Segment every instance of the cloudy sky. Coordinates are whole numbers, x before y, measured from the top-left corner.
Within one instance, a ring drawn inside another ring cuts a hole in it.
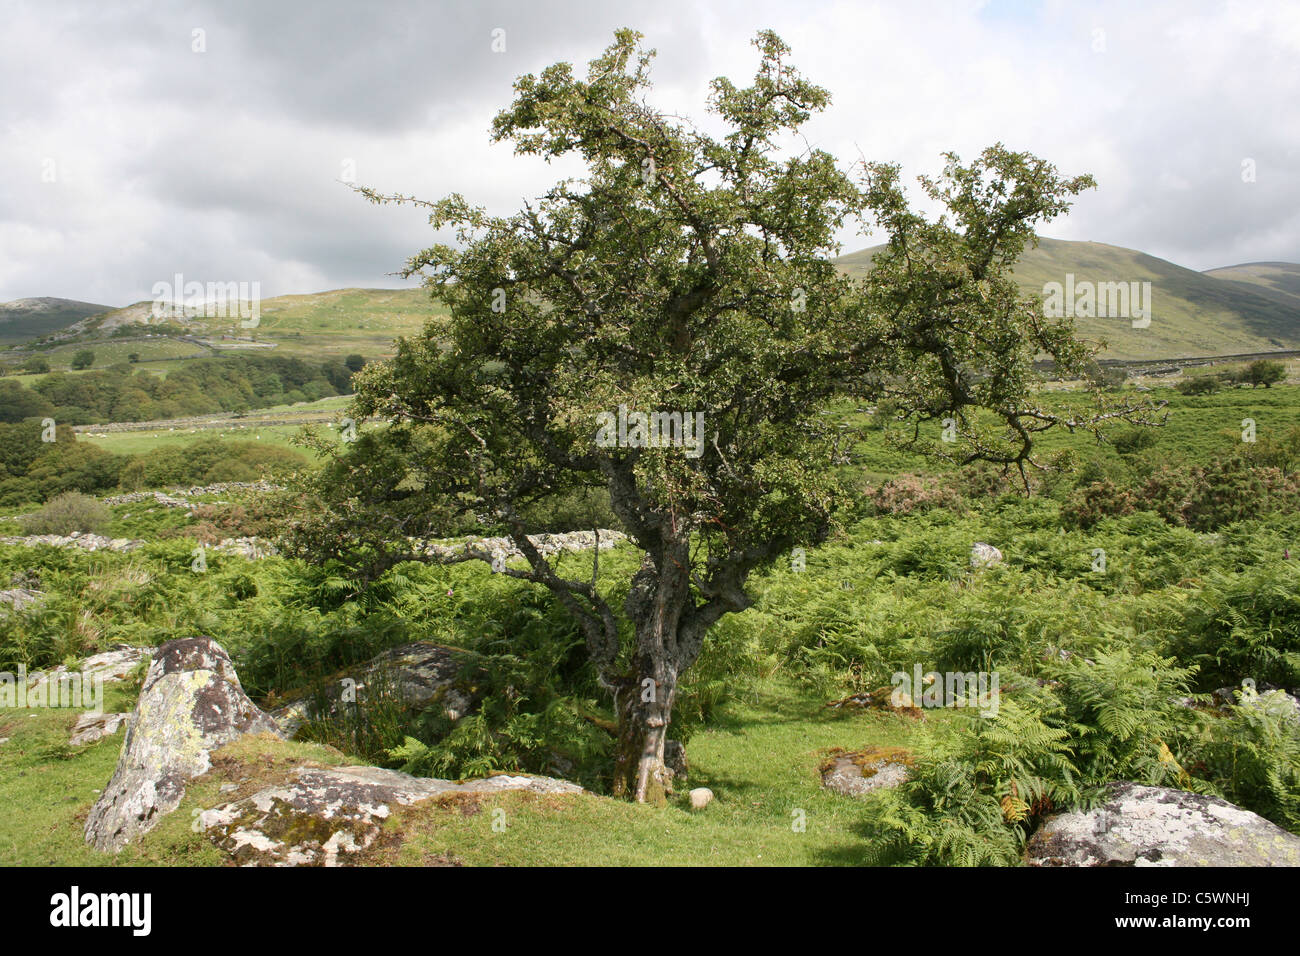
[[[403,284],[390,274],[433,236],[416,210],[370,206],[338,181],[354,169],[357,182],[433,199],[456,190],[496,212],[509,213],[566,172],[487,141],[492,116],[509,101],[513,78],[561,59],[585,65],[622,25],[637,28],[657,50],[655,103],[670,111],[703,119],[708,80],[719,74],[745,81],[754,71],[753,33],[771,26],[793,46],[795,64],[833,94],[833,106],[807,127],[808,140],[851,163],[860,157],[901,162],[908,175],[936,170],[946,149],[968,158],[995,141],[1042,155],[1068,174],[1091,172],[1100,184],[1046,234],[1133,247],[1199,270],[1253,260],[1300,261],[1300,9],[1295,1],[1038,3],[997,0],[857,2],[624,2],[620,0],[437,2],[173,2],[0,2],[0,297],[58,296],[116,305],[146,299],[160,280],[258,281],[265,296],[351,286],[390,287]],[[845,234],[846,252],[873,241]],[[504,53],[492,50],[495,30],[504,30]]]

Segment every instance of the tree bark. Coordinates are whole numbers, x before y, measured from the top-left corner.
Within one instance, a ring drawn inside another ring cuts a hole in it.
[[[634,578],[626,608],[635,626],[636,648],[630,671],[616,684],[615,705],[619,729],[615,757],[613,793],[640,802],[663,803],[672,792],[672,774],[665,765],[664,753],[681,667],[678,638],[687,604],[691,601],[688,542],[675,542],[656,558],[649,555]]]

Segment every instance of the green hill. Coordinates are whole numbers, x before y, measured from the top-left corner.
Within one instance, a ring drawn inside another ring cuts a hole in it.
[[[1300,264],[1281,262],[1256,262],[1208,270],[1204,274],[1220,280],[1234,282],[1250,286],[1251,290],[1264,295],[1293,309],[1300,309]]]
[[[153,314],[152,303],[145,301],[87,318],[72,328],[79,342],[111,336],[131,336],[154,330],[171,336],[182,335],[218,350],[259,350],[274,346],[276,353],[321,359],[339,358],[354,352],[373,358],[390,353],[393,338],[418,332],[426,321],[440,313],[422,288],[403,289],[343,289],[310,294],[278,296],[262,300],[256,327],[245,328],[240,316],[222,317],[201,315],[169,318],[161,323]]]
[[[1201,273],[1137,251],[1095,242],[1074,242],[1041,238],[1037,248],[1026,250],[1014,273],[1025,294],[1042,295],[1047,282],[1065,283],[1068,274],[1073,274],[1076,283],[1151,282],[1151,320],[1149,327],[1133,328],[1130,320],[1122,318],[1077,318],[1080,336],[1109,343],[1102,357],[1136,359],[1222,355],[1300,348],[1300,266],[1283,263],[1254,264]],[[847,274],[864,275],[878,246],[842,256],[838,262]],[[1261,269],[1261,278],[1247,278],[1244,269]]]
[[[89,316],[111,310],[111,306],[50,297],[20,299],[0,304],[0,345],[14,344],[60,331]]]

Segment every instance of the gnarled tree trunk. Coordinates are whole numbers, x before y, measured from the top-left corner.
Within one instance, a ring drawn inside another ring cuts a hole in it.
[[[618,736],[615,758],[614,794],[641,802],[662,803],[672,791],[672,775],[665,763],[665,746],[677,690],[678,675],[683,668],[679,638],[683,614],[691,600],[687,542],[676,542],[657,560],[648,554],[627,598],[627,612],[635,624],[636,648],[630,672],[617,682],[615,696]]]

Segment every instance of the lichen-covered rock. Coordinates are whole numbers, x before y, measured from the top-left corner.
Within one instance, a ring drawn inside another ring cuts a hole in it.
[[[86,841],[101,850],[120,850],[128,841],[152,829],[165,814],[175,809],[183,797],[188,780],[209,770],[211,751],[247,733],[279,733],[273,721],[246,697],[226,651],[208,637],[173,640],[157,648],[129,725],[114,775],[89,814],[85,829]]]
[[[1044,822],[1029,841],[1026,862],[1033,866],[1300,866],[1300,838],[1255,814],[1214,797],[1126,782],[1111,785],[1105,803],[1090,810],[1055,815]]]
[[[82,746],[94,743],[103,738],[114,734],[128,720],[130,715],[126,713],[109,713],[93,714],[89,713],[83,715],[74,726],[69,746]]]
[[[901,748],[893,747],[872,747],[861,751],[835,754],[822,765],[821,771],[823,787],[848,796],[860,797],[879,789],[885,789],[897,786],[907,779],[910,754]]]
[[[430,642],[413,642],[390,649],[373,658],[353,675],[333,682],[326,688],[323,707],[311,700],[295,700],[272,713],[284,735],[292,737],[305,721],[334,713],[342,703],[355,702],[364,706],[367,694],[384,693],[396,697],[412,710],[418,711],[439,705],[450,719],[456,720],[465,715],[476,703],[477,697],[471,689],[458,687],[455,681],[465,662],[464,652]]]
[[[972,545],[970,556],[970,563],[972,568],[982,568],[1000,564],[1003,560],[1002,552],[997,548],[989,544],[981,542],[977,542]]]
[[[519,789],[548,794],[581,794],[582,788],[571,782],[544,777],[505,774],[461,783],[412,776],[396,771],[364,766],[330,768],[299,767],[293,781],[285,785],[266,788],[246,798],[198,814],[198,822],[210,839],[240,864],[258,866],[338,865],[375,842],[383,823],[397,806],[408,806],[444,793],[492,793]]]

